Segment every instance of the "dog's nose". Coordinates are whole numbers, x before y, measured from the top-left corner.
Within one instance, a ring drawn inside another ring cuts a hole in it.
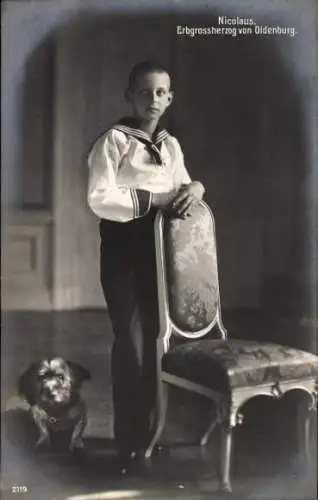
[[[50,390],[52,390],[56,388],[57,386],[57,381],[53,379],[53,380],[48,381],[47,384],[47,388]]]

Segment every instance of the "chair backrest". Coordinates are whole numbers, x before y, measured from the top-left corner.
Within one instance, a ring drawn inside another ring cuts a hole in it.
[[[223,338],[226,338],[226,331],[222,325],[220,303],[214,218],[210,209],[206,203],[202,201],[193,206],[190,217],[184,219],[171,217],[161,212],[156,215],[155,227],[159,309],[160,325],[160,337],[169,337],[173,332],[183,337],[195,339],[203,336],[210,332],[213,326],[217,323]]]

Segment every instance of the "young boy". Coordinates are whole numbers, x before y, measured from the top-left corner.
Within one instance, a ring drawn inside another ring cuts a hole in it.
[[[145,61],[134,66],[130,74],[126,97],[132,108],[132,117],[122,119],[102,135],[93,146],[88,158],[89,170],[88,202],[91,209],[100,219],[101,250],[100,263],[101,283],[111,319],[114,335],[111,364],[114,412],[114,433],[124,473],[128,460],[145,449],[150,439],[150,416],[154,407],[156,390],[156,340],[158,333],[158,322],[154,235],[154,219],[157,209],[169,209],[175,216],[186,217],[193,201],[201,199],[205,190],[200,182],[192,182],[184,165],[183,154],[177,139],[158,126],[159,120],[174,99],[169,75],[162,65],[151,61]]]

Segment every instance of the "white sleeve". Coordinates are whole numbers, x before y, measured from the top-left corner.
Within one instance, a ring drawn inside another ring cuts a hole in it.
[[[118,131],[112,129],[96,141],[96,142],[89,154],[88,159],[89,172],[88,191],[88,204],[92,211],[100,218],[121,222],[125,222],[145,215],[150,210],[152,194],[148,191],[132,188],[116,184],[116,178],[124,146],[123,140],[124,140]]]
[[[192,182],[184,162],[184,156],[180,145],[177,139],[173,136],[174,159],[173,164],[173,177],[174,185],[175,189],[179,189],[183,184],[189,184]]]

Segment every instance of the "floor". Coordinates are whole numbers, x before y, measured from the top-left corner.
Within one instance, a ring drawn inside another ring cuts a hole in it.
[[[4,410],[2,483],[2,500],[20,497],[36,500],[93,500],[138,499],[153,500],[176,499],[194,500],[219,498],[216,467],[217,434],[213,436],[208,449],[201,450],[196,444],[211,415],[211,409],[203,399],[178,391],[172,394],[172,403],[168,416],[167,426],[162,439],[163,449],[147,469],[135,470],[133,474],[119,479],[115,474],[113,467],[114,449],[112,441],[112,414],[109,360],[112,338],[110,322],[106,311],[65,312],[58,313],[23,312],[3,315],[3,366],[2,401]],[[316,500],[316,468],[305,466],[298,444],[298,396],[291,394],[278,403],[261,399],[246,405],[244,423],[236,429],[233,462],[233,500],[285,500]],[[84,385],[82,394],[88,404],[89,422],[85,432],[85,457],[76,460],[65,453],[52,451],[39,453],[34,452],[31,445],[34,438],[29,431],[25,404],[16,394],[16,379],[32,361],[53,355],[60,355],[81,363],[91,371],[92,380]],[[225,323],[232,335],[271,340],[306,348],[311,341],[305,324],[295,324],[281,318],[270,319],[246,312],[224,315]]]

